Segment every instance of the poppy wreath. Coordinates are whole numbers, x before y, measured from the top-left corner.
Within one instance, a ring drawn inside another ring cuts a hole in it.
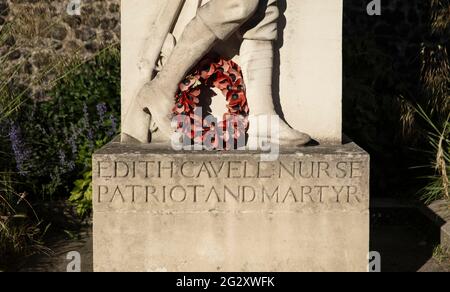
[[[179,85],[179,89],[175,97],[175,105],[173,109],[173,113],[177,122],[177,132],[179,133],[192,144],[197,145],[206,145],[212,150],[229,149],[232,147],[242,147],[241,141],[245,141],[248,129],[249,121],[248,122],[249,110],[241,67],[233,61],[224,59],[219,57],[208,56],[203,59]],[[218,88],[226,98],[228,111],[224,113],[222,121],[218,122],[216,118],[210,116],[206,117],[201,109],[201,104],[202,92],[208,90],[209,92],[211,88]]]

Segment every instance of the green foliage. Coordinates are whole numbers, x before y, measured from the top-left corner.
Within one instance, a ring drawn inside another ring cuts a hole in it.
[[[71,193],[71,197],[70,195],[69,201],[75,204],[77,213],[81,216],[85,217],[89,215],[92,209],[92,171],[86,171],[81,179],[76,180],[74,184],[75,186]]]
[[[50,199],[56,196],[68,196],[73,186],[74,177],[79,177],[91,169],[91,157],[93,152],[107,143],[118,133],[118,129],[120,102],[120,59],[118,49],[110,48],[85,64],[78,65],[59,81],[50,93],[51,100],[43,102],[35,102],[26,104],[20,112],[25,114],[18,115],[14,122],[20,128],[27,157],[19,171],[27,182],[28,192],[39,194],[46,199]]]
[[[70,198],[70,202],[75,205],[77,212],[83,217],[88,216],[91,209],[91,194],[90,184],[91,158],[94,151],[109,142],[119,132],[120,90],[120,54],[118,48],[110,47],[87,63],[77,62],[71,64],[49,93],[50,100],[39,102],[24,98],[22,104],[13,111],[8,111],[7,116],[0,120],[0,157],[1,165],[0,172],[8,170],[18,183],[14,185],[14,192],[30,194],[33,199],[49,200],[56,198]],[[0,95],[5,105],[11,96]],[[14,201],[4,201],[14,206]]]

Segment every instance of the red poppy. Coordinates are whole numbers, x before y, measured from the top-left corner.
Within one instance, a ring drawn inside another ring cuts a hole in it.
[[[191,76],[186,77],[179,85],[179,88],[182,92],[187,91],[195,84],[199,81],[198,79],[191,75]]]

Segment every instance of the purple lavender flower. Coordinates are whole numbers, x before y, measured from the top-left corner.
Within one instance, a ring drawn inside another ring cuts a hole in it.
[[[76,155],[78,153],[78,149],[77,140],[81,133],[79,128],[74,126],[72,123],[70,127],[70,132],[71,134],[68,140],[68,144],[70,145],[71,149],[73,155]]]
[[[87,137],[90,143],[90,147],[93,148],[94,133],[90,125],[89,121],[89,117],[88,108],[86,104],[87,103],[84,103],[83,108],[83,114],[84,112],[83,121],[84,125],[87,132]]]
[[[19,172],[22,176],[26,174],[25,164],[29,160],[31,152],[26,147],[22,138],[21,130],[19,125],[12,121],[10,128],[9,134],[9,138],[11,142],[12,149],[15,156],[16,166]]]
[[[100,125],[104,125],[105,115],[107,111],[107,108],[106,103],[102,102],[98,104],[97,103],[96,109],[97,107],[97,112],[99,116],[100,120]]]
[[[92,129],[90,127],[87,132],[87,137],[89,141],[93,141],[94,139],[94,133]]]
[[[88,121],[88,116],[89,116],[88,112],[88,108],[86,103],[84,101],[83,103],[83,110],[84,116]]]
[[[65,166],[66,162],[66,157],[64,151],[60,149],[58,153],[59,158],[60,162],[61,167],[62,166]]]
[[[88,108],[86,104],[87,103],[83,103],[83,118],[82,120],[85,127],[86,128],[90,127],[89,126],[89,115]]]
[[[67,161],[66,156],[63,150],[60,149],[58,153],[60,165],[61,165],[63,169],[69,172],[74,170],[75,168],[75,162],[73,161]]]
[[[116,134],[118,126],[117,120],[114,116],[113,114],[110,114],[111,127],[108,131],[107,134],[110,138],[111,137]]]
[[[69,172],[74,170],[76,166],[74,161],[69,161],[67,165]]]
[[[78,146],[77,148],[76,140],[74,136],[73,136],[69,138],[68,142],[71,148],[72,152],[72,154],[76,155],[78,151]]]

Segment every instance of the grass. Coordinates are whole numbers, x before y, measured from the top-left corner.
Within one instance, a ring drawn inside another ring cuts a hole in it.
[[[433,251],[433,257],[440,265],[444,265],[447,269],[450,269],[450,249],[441,245],[438,245]]]
[[[448,113],[446,118],[441,121],[440,125],[433,121],[429,114],[420,106],[416,106],[416,110],[418,114],[426,123],[430,129],[427,133],[428,145],[429,151],[426,153],[432,158],[428,167],[435,173],[433,175],[426,177],[429,181],[428,185],[421,190],[421,198],[428,204],[436,200],[445,199],[450,202],[449,189],[450,185],[449,181],[450,167],[450,113]]]
[[[28,200],[26,193],[17,193],[15,190],[15,182],[13,181],[14,173],[3,172],[0,176],[0,270],[7,270],[18,257],[26,257],[38,253],[50,254],[51,252],[43,243],[43,238],[50,225],[44,226]]]

